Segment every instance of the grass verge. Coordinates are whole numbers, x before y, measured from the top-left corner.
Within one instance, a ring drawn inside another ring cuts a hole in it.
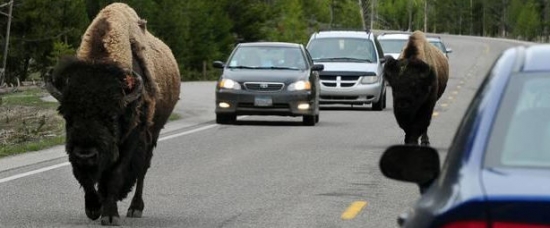
[[[27,152],[28,151],[35,151],[47,148],[64,143],[64,123],[63,119],[57,112],[58,103],[43,101],[41,98],[47,95],[46,91],[37,87],[30,87],[18,92],[5,94],[0,97],[0,157]]]
[[[0,96],[0,158],[11,155],[40,150],[63,144],[65,143],[65,136],[64,121],[57,111],[58,103],[45,101],[41,99],[49,94],[46,90],[36,87],[26,88],[19,92],[5,94]],[[181,119],[180,115],[173,113],[169,118],[170,121]]]

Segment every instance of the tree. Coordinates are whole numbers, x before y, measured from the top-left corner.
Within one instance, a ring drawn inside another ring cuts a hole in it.
[[[540,14],[533,0],[528,0],[525,5],[521,10],[518,17],[517,22],[515,29],[514,34],[519,37],[531,41],[536,39],[540,35],[539,30],[541,27],[540,18]]]
[[[8,55],[6,74],[6,82],[13,82],[17,78],[24,81],[28,76],[30,72],[38,72],[44,74],[47,68],[56,62],[52,62],[51,53],[56,42],[65,42],[69,47],[74,49],[79,42],[83,30],[88,22],[85,12],[84,0],[27,0],[18,2],[14,5],[14,9],[10,41],[10,51]]]

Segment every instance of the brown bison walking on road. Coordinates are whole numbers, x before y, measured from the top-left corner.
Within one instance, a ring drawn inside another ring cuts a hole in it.
[[[387,60],[384,67],[384,76],[392,88],[394,114],[399,126],[405,131],[405,144],[418,144],[418,140],[421,135],[421,145],[429,145],[429,138],[427,132],[428,127],[430,124],[436,102],[442,95],[445,90],[449,74],[449,66],[448,61],[444,54],[436,47],[431,44],[427,41],[424,33],[420,31],[414,31],[397,61],[390,56],[386,56]]]
[[[144,178],[149,167],[153,149],[156,145],[160,133],[179,98],[180,88],[180,78],[178,66],[169,47],[146,30],[146,22],[138,17],[135,11],[126,4],[114,3],[101,10],[84,35],[76,56],[62,59],[54,69],[52,77],[47,80],[48,91],[60,102],[59,111],[66,121],[66,150],[76,178],[83,188],[85,195],[85,213],[91,220],[101,217],[101,225],[120,225],[120,219],[116,202],[125,199],[137,181],[135,193],[128,210],[127,217],[141,217],[145,205],[142,199]]]

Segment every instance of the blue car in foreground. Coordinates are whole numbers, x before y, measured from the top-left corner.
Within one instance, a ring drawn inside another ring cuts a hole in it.
[[[463,118],[448,152],[445,162],[440,170],[438,151],[430,147],[406,145],[397,145],[389,147],[384,153],[380,161],[380,169],[385,176],[393,179],[415,183],[421,186],[430,186],[423,194],[412,210],[399,218],[400,226],[417,228],[432,227],[455,228],[537,228],[550,227],[550,45],[539,44],[526,47],[522,46],[511,48],[503,52],[496,61],[478,90]]]

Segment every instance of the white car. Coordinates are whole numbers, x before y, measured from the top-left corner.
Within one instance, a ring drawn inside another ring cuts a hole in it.
[[[312,34],[307,45],[307,47],[315,64],[324,64],[324,70],[319,72],[320,80],[320,104],[346,104],[355,105],[372,104],[372,110],[380,111],[386,108],[386,90],[385,81],[383,75],[383,64],[385,60],[381,47],[373,33],[369,31],[332,30],[316,32]]]
[[[410,33],[383,33],[377,36],[380,43],[384,52],[384,55],[391,55],[395,59],[397,59],[409,39]],[[448,53],[452,52],[452,48],[447,48],[439,36],[434,36],[426,35],[429,42],[438,48],[449,58]]]

